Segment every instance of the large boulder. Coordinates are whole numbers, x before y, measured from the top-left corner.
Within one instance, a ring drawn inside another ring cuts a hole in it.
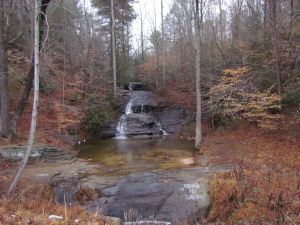
[[[125,135],[129,136],[136,135],[142,135],[147,134],[149,135],[162,134],[161,128],[160,124],[155,115],[151,114],[137,113],[131,113],[124,118],[124,122],[125,126],[124,131]]]
[[[161,124],[161,126],[163,130],[170,134],[174,134],[180,132],[181,128],[186,124],[192,121],[193,119],[193,115],[184,109],[183,108],[175,107],[161,107],[163,108],[158,108],[155,112]]]

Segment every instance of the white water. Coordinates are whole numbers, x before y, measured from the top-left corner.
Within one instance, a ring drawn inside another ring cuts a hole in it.
[[[126,133],[127,125],[127,117],[128,115],[133,113],[133,109],[132,109],[134,101],[132,100],[134,99],[130,99],[130,100],[126,106],[125,111],[125,112],[120,118],[117,126],[116,139],[127,139]],[[168,133],[162,129],[160,122],[157,122],[157,126],[159,127],[161,132],[162,132],[162,135],[168,135]],[[141,113],[147,113],[145,112],[144,111],[144,104],[142,104],[141,107]],[[131,90],[131,87],[130,88]]]
[[[126,115],[128,115],[132,113],[132,108],[133,100],[131,99],[127,105],[126,107],[125,114]]]
[[[164,130],[163,130],[160,122],[158,122],[158,126],[160,127],[160,131],[162,132],[162,136],[163,134],[164,136],[169,134]]]
[[[132,105],[133,103],[132,98],[128,103],[125,110],[125,114],[124,114],[120,117],[119,122],[117,128],[116,138],[121,139],[126,139],[126,134],[125,130],[127,125],[126,116],[132,113]]]

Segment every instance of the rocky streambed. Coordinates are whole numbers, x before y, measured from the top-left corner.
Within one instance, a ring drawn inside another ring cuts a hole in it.
[[[210,199],[208,193],[208,185],[210,177],[215,173],[228,171],[233,169],[232,165],[211,166],[208,159],[195,151],[192,142],[180,140],[171,135],[178,133],[183,125],[193,120],[193,115],[181,108],[158,105],[155,98],[151,92],[143,90],[141,84],[135,92],[133,85],[130,91],[125,92],[126,100],[118,122],[116,121],[107,126],[99,136],[99,139],[88,141],[77,147],[79,154],[65,151],[59,148],[44,146],[36,146],[30,157],[30,163],[23,174],[25,178],[40,182],[49,182],[55,194],[55,201],[60,204],[85,206],[86,210],[112,217],[116,217],[115,224],[120,224],[121,219],[125,224],[197,224],[198,219],[206,215],[210,206]],[[0,158],[11,160],[20,160],[24,154],[26,147],[18,146],[0,149]],[[100,137],[116,137],[109,139],[100,139]],[[13,170],[6,174],[13,175]],[[147,223],[137,221],[148,221]]]
[[[207,168],[203,167],[197,167],[172,171],[162,171],[138,173],[120,177],[99,177],[98,175],[80,176],[79,174],[70,176],[63,174],[55,176],[51,179],[51,184],[56,194],[56,202],[61,203],[67,202],[68,204],[72,204],[78,196],[78,192],[82,194],[81,198],[85,199],[84,204],[88,210],[109,216],[121,218],[124,222],[144,220],[151,221],[165,221],[174,224],[181,224],[188,220],[190,225],[201,217],[206,215],[210,206],[210,199],[208,193],[208,185],[209,177],[214,173],[228,171],[232,169],[231,165]]]
[[[174,151],[176,155],[181,154],[182,157],[176,157],[175,160],[181,163],[180,167],[171,163],[167,170],[154,168],[149,167],[146,171],[130,171],[123,175],[119,175],[105,164],[90,160],[79,158],[58,148],[42,146],[35,147],[29,164],[24,173],[24,178],[33,180],[35,182],[49,182],[55,194],[55,200],[58,204],[79,205],[84,206],[87,210],[111,217],[116,217],[125,222],[148,221],[165,221],[165,224],[181,224],[185,221],[189,221],[188,224],[193,224],[200,217],[206,215],[210,206],[210,199],[208,193],[208,183],[211,176],[215,173],[228,171],[233,169],[232,165],[214,166],[208,166],[207,159],[200,157],[186,157],[185,152],[178,149]],[[0,150],[0,154],[6,159],[13,160],[19,160],[25,149],[21,147],[17,146]],[[162,155],[155,153],[152,159],[161,157],[163,161],[166,153],[165,151]],[[5,175],[13,175],[14,171],[5,171]],[[108,170],[106,174],[102,173],[105,165]],[[122,171],[127,166],[123,164]],[[142,163],[139,158],[137,162]],[[150,152],[154,150],[149,148]],[[135,154],[134,151],[130,154]],[[147,166],[145,162],[144,167]]]

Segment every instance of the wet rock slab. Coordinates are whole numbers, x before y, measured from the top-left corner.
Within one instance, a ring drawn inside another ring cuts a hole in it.
[[[142,113],[140,114],[132,113],[125,118],[127,127],[126,125],[125,134],[128,135],[137,135],[148,134],[152,135],[157,134],[162,134],[161,127],[159,126],[159,122],[156,117],[155,115]]]
[[[154,173],[144,173],[146,174],[131,176],[125,182],[120,185],[119,190],[114,199],[103,207],[103,212],[105,214],[126,219],[126,215],[130,215],[129,220],[134,221],[139,218],[145,218],[154,220],[167,221],[172,222],[173,224],[182,222],[191,218],[200,216],[206,214],[210,203],[209,197],[207,193],[207,182],[204,184],[189,180],[183,177],[179,180],[175,180],[168,176]]]
[[[220,171],[227,171],[232,169],[230,165],[225,167],[205,168],[199,167],[175,171],[151,172],[141,173],[123,177],[102,177],[95,175],[88,176],[77,180],[68,178],[72,187],[76,187],[78,191],[83,188],[88,188],[96,190],[101,193],[97,199],[86,204],[88,210],[93,211],[97,211],[107,216],[117,217],[125,221],[136,221],[140,220],[163,221],[170,222],[173,224],[181,224],[185,221],[193,221],[207,213],[210,205],[210,201],[208,193],[208,183],[210,174]],[[52,183],[53,189],[61,191],[56,195],[63,196],[65,191],[75,195],[74,189],[68,190],[65,182],[57,182],[59,180],[56,176],[56,181]],[[60,189],[55,189],[55,185],[59,185]],[[72,201],[72,197],[68,196],[68,201]]]
[[[148,91],[133,91],[129,96],[132,102],[132,105],[135,106],[142,105],[153,106],[153,107],[157,106],[157,105],[154,94],[152,92]]]

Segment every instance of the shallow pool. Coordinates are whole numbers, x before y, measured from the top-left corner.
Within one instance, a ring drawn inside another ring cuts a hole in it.
[[[160,136],[162,137],[148,138],[109,139],[99,140],[91,140],[84,144],[79,146],[79,158],[85,159],[98,164],[99,166],[95,173],[100,173],[106,176],[110,176],[127,175],[133,173],[158,170],[168,170],[184,168],[195,166],[197,166],[197,163],[199,155],[194,148],[194,143],[190,141],[179,140],[179,139],[169,136]]]

